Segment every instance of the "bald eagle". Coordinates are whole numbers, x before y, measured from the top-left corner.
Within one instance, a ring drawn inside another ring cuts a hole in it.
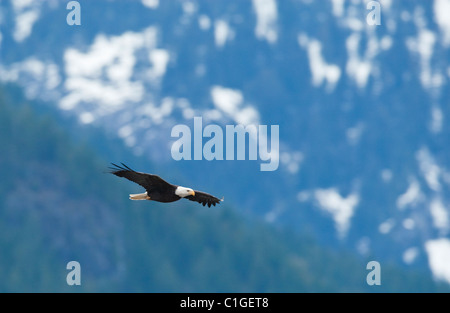
[[[200,203],[204,206],[208,204],[208,207],[214,206],[224,200],[200,191],[194,191],[193,189],[171,184],[156,175],[143,173],[134,171],[126,165],[122,163],[122,167],[112,163],[113,167],[110,167],[111,173],[119,177],[123,177],[138,184],[146,189],[146,193],[136,194],[130,194],[129,196],[131,200],[150,200],[167,203],[168,202],[173,202],[183,198]]]

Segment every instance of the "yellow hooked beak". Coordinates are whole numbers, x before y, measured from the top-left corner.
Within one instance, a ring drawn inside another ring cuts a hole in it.
[[[195,192],[194,191],[190,191],[189,194],[193,196],[195,196]]]

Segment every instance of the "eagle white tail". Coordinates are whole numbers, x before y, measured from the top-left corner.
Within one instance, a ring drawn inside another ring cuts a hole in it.
[[[129,197],[130,200],[150,200],[150,198],[147,193],[146,191],[145,193],[139,194],[130,194]]]

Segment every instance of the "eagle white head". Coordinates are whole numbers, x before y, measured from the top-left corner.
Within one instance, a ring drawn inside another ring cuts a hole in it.
[[[195,193],[193,189],[180,186],[178,186],[175,191],[175,194],[182,198],[189,196],[195,196]]]

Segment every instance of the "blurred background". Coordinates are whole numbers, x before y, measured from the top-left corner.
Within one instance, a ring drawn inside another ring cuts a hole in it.
[[[0,17],[0,292],[277,292],[450,292],[450,123],[450,0],[373,1],[370,10],[364,0],[216,0],[78,1],[81,25],[68,25],[67,18],[75,9],[67,9],[68,1],[1,0]],[[194,116],[203,116],[203,123],[220,125],[257,124],[280,126],[280,166],[275,172],[260,172],[260,161],[174,161],[171,156],[171,129],[178,124],[193,125]],[[106,173],[109,162],[123,162],[136,170],[158,174],[171,182],[226,197],[220,207],[206,208],[188,201],[165,204],[128,200],[128,194],[142,192],[139,186]],[[73,260],[81,264],[81,286],[66,285],[67,263]],[[369,286],[366,281],[368,261],[378,261],[381,266],[381,286]],[[379,25],[369,25],[368,19],[379,13]]]

